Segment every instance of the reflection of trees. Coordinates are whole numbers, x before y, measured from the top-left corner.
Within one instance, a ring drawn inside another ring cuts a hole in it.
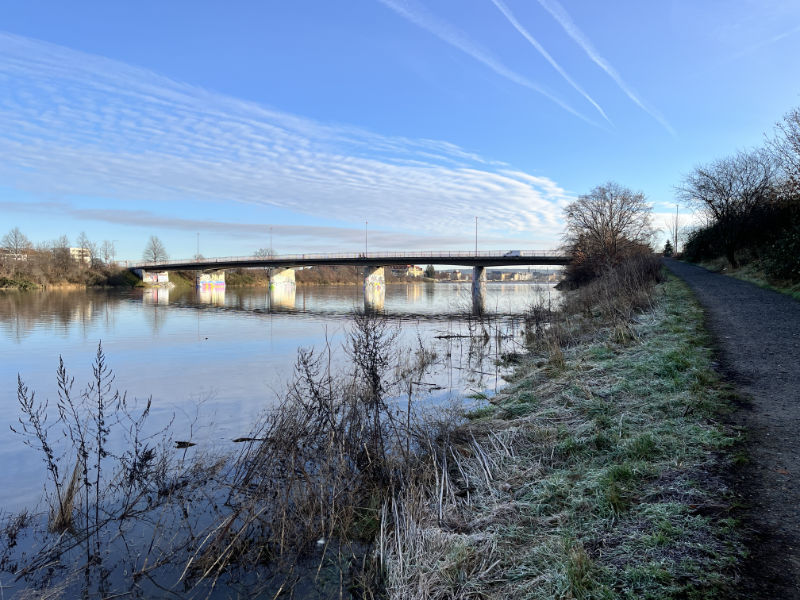
[[[435,294],[435,284],[432,282],[427,282],[423,284],[426,298],[429,304],[432,304]]]
[[[142,314],[149,325],[154,335],[162,330],[167,320],[168,307],[155,305],[143,307]]]
[[[54,290],[25,293],[0,293],[0,328],[8,332],[10,337],[19,341],[29,336],[38,328],[54,330],[65,330],[75,323],[84,326],[113,318],[116,308],[122,300],[121,296],[106,291],[68,290]]]
[[[145,319],[149,324],[154,335],[158,333],[163,327],[167,319],[167,309],[170,299],[170,289],[156,287],[144,289],[142,294],[143,314]]]

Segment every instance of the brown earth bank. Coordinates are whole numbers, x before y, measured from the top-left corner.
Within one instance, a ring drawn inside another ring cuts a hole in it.
[[[740,594],[741,598],[800,598],[800,427],[800,303],[788,296],[672,259],[664,259],[667,267],[690,286],[704,309],[708,326],[718,349],[719,369],[746,397],[746,401],[732,418],[747,431],[748,462],[732,475],[734,489],[744,508],[743,518],[750,554],[743,566]]]

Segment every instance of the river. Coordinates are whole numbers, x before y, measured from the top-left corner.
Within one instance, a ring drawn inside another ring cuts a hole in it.
[[[141,401],[151,396],[153,407],[150,424],[155,430],[171,422],[173,438],[224,449],[236,437],[247,435],[260,412],[272,405],[291,378],[298,348],[332,347],[335,360],[344,361],[343,346],[353,311],[364,307],[361,286],[298,286],[295,295],[271,302],[264,288],[241,288],[212,293],[157,289],[15,292],[0,293],[0,485],[0,507],[6,511],[38,507],[45,473],[40,456],[9,428],[18,425],[17,374],[39,399],[48,399],[52,408],[57,398],[56,371],[60,355],[80,391],[90,379],[92,362],[100,342],[116,377],[114,387]],[[471,394],[493,395],[503,384],[503,370],[496,364],[499,353],[517,348],[522,329],[521,315],[535,300],[559,295],[550,285],[523,283],[488,283],[486,302],[490,330],[504,332],[506,348],[497,348],[493,339],[476,343],[473,333],[477,323],[468,314],[471,303],[469,283],[388,284],[383,313],[400,328],[399,343],[410,349],[421,342],[437,352],[437,365],[425,383],[434,390],[427,401],[434,403],[458,401]]]

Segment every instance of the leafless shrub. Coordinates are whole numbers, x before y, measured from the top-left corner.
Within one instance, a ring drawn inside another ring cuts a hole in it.
[[[41,452],[50,480],[50,489],[47,493],[50,505],[48,530],[55,536],[44,535],[18,575],[36,581],[34,587],[49,586],[55,564],[61,569],[69,568],[62,561],[76,560],[75,552],[83,553],[84,593],[103,592],[109,570],[103,564],[103,555],[108,551],[109,526],[117,522],[120,536],[124,537],[122,520],[152,510],[169,494],[156,489],[167,477],[168,461],[163,447],[151,442],[155,434],[162,438],[163,431],[146,436],[143,432],[150,405],[148,401],[143,411],[136,411],[124,395],[113,389],[114,375],[107,365],[102,345],[98,345],[90,383],[78,395],[73,392],[74,381],[60,358],[56,374],[58,393],[54,420],[48,424],[48,401],[39,402],[19,378],[18,383],[18,400],[23,417],[16,432],[22,435],[24,442]],[[179,479],[183,474],[174,470],[170,477]]]
[[[602,276],[567,295],[563,312],[567,314],[583,314],[602,317],[598,323],[606,324],[610,322],[613,324],[630,321],[634,314],[650,306],[652,301],[652,292],[654,285],[663,279],[660,262],[655,255],[641,254],[634,256],[603,272]]]
[[[384,317],[373,314],[357,315],[345,346],[352,368],[344,377],[331,372],[330,346],[320,353],[310,350],[299,351],[293,382],[279,405],[265,416],[236,462],[227,502],[232,512],[203,540],[190,562],[197,580],[217,578],[233,563],[252,564],[267,561],[289,580],[299,558],[321,553],[320,565],[331,556],[360,565],[350,577],[357,580],[377,576],[364,557],[379,528],[381,506],[403,488],[409,475],[407,458],[419,446],[418,429],[409,412],[399,413],[387,399],[403,391],[409,398],[409,411],[415,382],[419,382],[434,358],[422,346],[398,364],[396,353],[397,330]]]
[[[454,424],[461,418],[443,409],[436,419],[417,411],[413,400],[425,391],[423,380],[437,357],[420,342],[412,349],[398,349],[397,329],[379,314],[357,315],[345,345],[351,368],[339,374],[332,372],[331,348],[299,352],[293,381],[276,409],[266,414],[236,455],[185,461],[167,448],[168,430],[145,435],[150,401],[138,406],[112,389],[113,377],[99,346],[89,387],[77,395],[62,360],[57,371],[59,394],[56,421],[47,424],[46,404],[38,403],[20,380],[18,389],[23,416],[21,434],[42,453],[50,475],[52,503],[51,532],[16,574],[43,593],[56,590],[102,596],[118,591],[109,581],[113,568],[136,593],[175,585],[175,576],[185,592],[195,594],[242,578],[252,593],[291,593],[302,577],[320,578],[330,564],[337,565],[340,591],[359,585],[361,597],[372,597],[381,586],[383,573],[370,550],[381,528],[396,526],[382,511],[411,489],[434,488],[454,501],[462,483],[477,476],[450,454],[453,440]],[[476,574],[484,568],[481,556],[475,555]],[[67,442],[64,446],[52,447],[51,436]],[[73,564],[83,564],[77,577]],[[406,411],[397,401],[406,397]],[[452,465],[464,473],[448,472]],[[114,565],[108,558],[117,551]]]

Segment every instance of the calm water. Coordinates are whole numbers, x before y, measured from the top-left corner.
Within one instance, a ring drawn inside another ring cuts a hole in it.
[[[202,445],[224,448],[234,438],[247,435],[259,413],[272,405],[291,377],[298,347],[322,347],[327,342],[343,362],[342,347],[353,311],[363,307],[361,286],[299,286],[295,295],[271,302],[264,288],[232,289],[219,293],[155,290],[0,293],[0,509],[11,510],[36,506],[42,491],[43,464],[38,454],[22,444],[20,437],[9,430],[19,417],[16,395],[18,373],[40,399],[56,400],[55,370],[61,355],[78,391],[88,382],[98,342],[102,342],[109,366],[115,371],[117,388],[138,399],[153,398],[152,427],[160,427],[172,420],[174,440],[189,439]],[[478,392],[491,394],[504,383],[495,359],[502,349],[468,336],[478,325],[466,315],[470,306],[470,284],[460,284],[398,284],[386,286],[385,314],[400,325],[400,343],[410,348],[422,341],[437,352],[437,366],[427,382],[438,389],[429,401],[442,402]],[[488,284],[486,307],[493,318],[489,327],[507,333],[506,350],[519,343],[522,313],[536,298],[558,295],[550,286],[533,284]]]

